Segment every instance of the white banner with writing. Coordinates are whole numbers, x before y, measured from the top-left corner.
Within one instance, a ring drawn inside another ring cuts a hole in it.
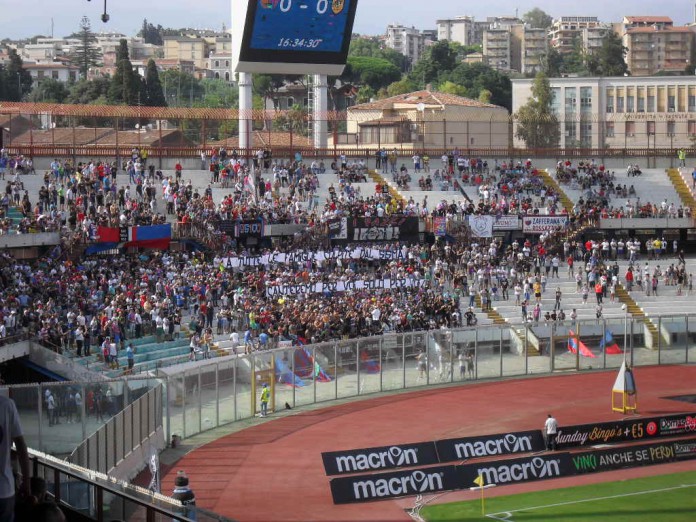
[[[346,281],[339,281],[330,283],[324,282],[304,284],[290,285],[268,286],[266,290],[266,294],[268,298],[277,297],[315,294],[344,292],[368,289],[373,290],[385,289],[386,290],[424,288],[427,284],[425,279],[406,278],[402,279],[381,279]]]
[[[220,263],[226,268],[232,268],[266,266],[274,264],[280,264],[284,265],[296,263],[305,263],[311,261],[323,262],[329,260],[372,260],[393,261],[406,260],[406,253],[401,249],[393,250],[356,247],[352,249],[329,251],[303,251],[288,253],[273,253],[260,256],[246,256],[223,258]]]

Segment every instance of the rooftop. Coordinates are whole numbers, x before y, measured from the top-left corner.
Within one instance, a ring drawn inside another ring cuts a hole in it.
[[[421,90],[384,99],[356,105],[348,109],[349,111],[360,110],[381,110],[390,109],[397,105],[413,105],[414,107],[420,104],[443,107],[446,106],[455,106],[481,108],[502,108],[498,106],[481,102],[477,100],[446,93],[425,90]]]

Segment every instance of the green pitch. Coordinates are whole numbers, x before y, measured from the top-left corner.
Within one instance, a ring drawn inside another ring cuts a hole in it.
[[[421,516],[428,522],[451,521],[501,521],[516,522],[539,521],[585,522],[591,521],[632,522],[684,522],[696,520],[696,471],[629,480],[492,498],[485,500],[485,516],[481,515],[481,499],[469,501],[429,506],[421,509]]]

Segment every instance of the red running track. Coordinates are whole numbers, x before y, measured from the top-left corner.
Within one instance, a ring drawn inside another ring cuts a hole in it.
[[[188,473],[199,506],[243,522],[302,521],[409,521],[404,509],[414,506],[412,498],[353,505],[334,506],[321,458],[322,452],[541,428],[548,412],[553,412],[561,425],[614,420],[622,416],[611,411],[611,390],[617,371],[599,373],[575,374],[497,382],[479,383],[419,391],[365,400],[287,416],[226,436],[191,452],[179,461],[163,479],[163,492],[172,490],[176,470],[183,469]],[[669,400],[667,396],[696,394],[696,366],[664,366],[636,369],[639,413],[645,416],[692,411],[688,403]],[[567,486],[573,484],[608,481],[693,468],[693,461],[673,465],[658,466],[522,485],[497,488],[497,495]],[[436,499],[438,503],[474,498],[475,493],[461,491],[446,494]]]

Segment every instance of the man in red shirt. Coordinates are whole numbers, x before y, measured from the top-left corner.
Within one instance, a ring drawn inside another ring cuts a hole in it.
[[[177,182],[181,180],[182,172],[183,168],[179,161],[178,160],[175,166],[175,175]]]

